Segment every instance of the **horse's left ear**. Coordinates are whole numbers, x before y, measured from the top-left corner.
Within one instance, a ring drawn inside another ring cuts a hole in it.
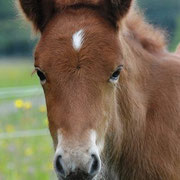
[[[55,9],[55,0],[18,0],[20,5],[20,7],[27,18],[27,19],[31,21],[36,31],[38,31],[37,30],[42,32],[52,16],[53,16]]]
[[[133,0],[104,0],[104,10],[103,10],[105,14],[106,18],[108,18],[113,25],[117,27],[117,25],[118,21],[126,15],[130,9],[130,8],[132,4]]]

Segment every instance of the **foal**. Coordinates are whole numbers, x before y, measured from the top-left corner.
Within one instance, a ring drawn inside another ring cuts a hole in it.
[[[27,18],[33,23],[35,30],[41,31],[41,38],[36,48],[35,55],[35,68],[40,79],[46,98],[50,131],[53,139],[55,150],[54,167],[59,179],[74,180],[88,179],[123,180],[180,180],[180,57],[169,53],[166,48],[166,41],[162,31],[156,29],[147,23],[136,9],[134,2],[128,0],[19,0],[22,9]]]

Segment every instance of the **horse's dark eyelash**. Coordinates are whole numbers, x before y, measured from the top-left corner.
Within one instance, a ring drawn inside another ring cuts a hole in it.
[[[116,70],[112,72],[111,76],[114,74],[119,72],[120,73],[122,71],[123,67],[123,65],[119,65]]]

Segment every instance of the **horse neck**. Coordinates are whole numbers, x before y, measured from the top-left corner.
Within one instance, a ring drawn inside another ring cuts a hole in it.
[[[149,98],[151,93],[156,86],[154,79],[159,77],[155,76],[161,67],[163,57],[167,56],[166,50],[166,40],[163,32],[157,29],[146,23],[143,17],[139,13],[132,9],[132,10],[122,24],[122,27],[119,32],[119,38],[121,50],[122,55],[124,63],[124,71],[120,80],[118,88],[117,96],[118,100],[118,118],[126,131],[122,133],[130,133],[126,130],[140,132],[141,138],[146,118],[146,114],[148,107]]]
[[[146,117],[148,109],[148,105],[150,93],[153,87],[152,85],[155,78],[153,74],[153,67],[156,63],[157,67],[160,62],[156,59],[162,55],[162,51],[156,52],[151,52],[144,48],[137,40],[132,38],[132,36],[128,34],[120,34],[120,44],[122,51],[124,63],[124,69],[121,75],[119,84],[117,88],[117,104],[116,115],[112,121],[106,140],[105,154],[108,159],[107,164],[110,164],[109,169],[113,170],[112,171],[110,177],[118,180],[118,173],[115,172],[115,169],[120,167],[121,165],[123,154],[129,154],[130,158],[139,154],[140,154],[145,135],[146,125]]]
[[[119,121],[122,125],[123,133],[125,137],[130,135],[134,136],[133,131],[137,133],[140,132],[140,136],[142,134],[142,130],[144,127],[146,116],[149,92],[148,90],[152,80],[153,80],[152,75],[151,67],[152,67],[155,60],[156,59],[154,55],[148,53],[140,47],[137,43],[133,41],[128,38],[122,41],[121,46],[124,45],[123,49],[124,67],[124,71],[122,74],[118,87],[117,96],[118,102],[118,117]]]

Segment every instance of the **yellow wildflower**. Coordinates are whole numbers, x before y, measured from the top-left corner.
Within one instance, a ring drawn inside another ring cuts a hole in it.
[[[23,101],[21,99],[17,99],[19,100],[16,100],[14,104],[16,108],[22,108],[23,106]]]
[[[23,106],[25,110],[26,109],[27,110],[32,108],[32,103],[30,102],[24,102]]]
[[[6,132],[11,133],[15,131],[14,126],[9,124],[9,125],[6,126]]]
[[[25,149],[25,154],[26,156],[30,156],[34,153],[33,152],[32,148],[29,148]]]
[[[46,107],[47,106],[43,105],[39,107],[39,111],[43,113],[44,112],[46,112]]]

